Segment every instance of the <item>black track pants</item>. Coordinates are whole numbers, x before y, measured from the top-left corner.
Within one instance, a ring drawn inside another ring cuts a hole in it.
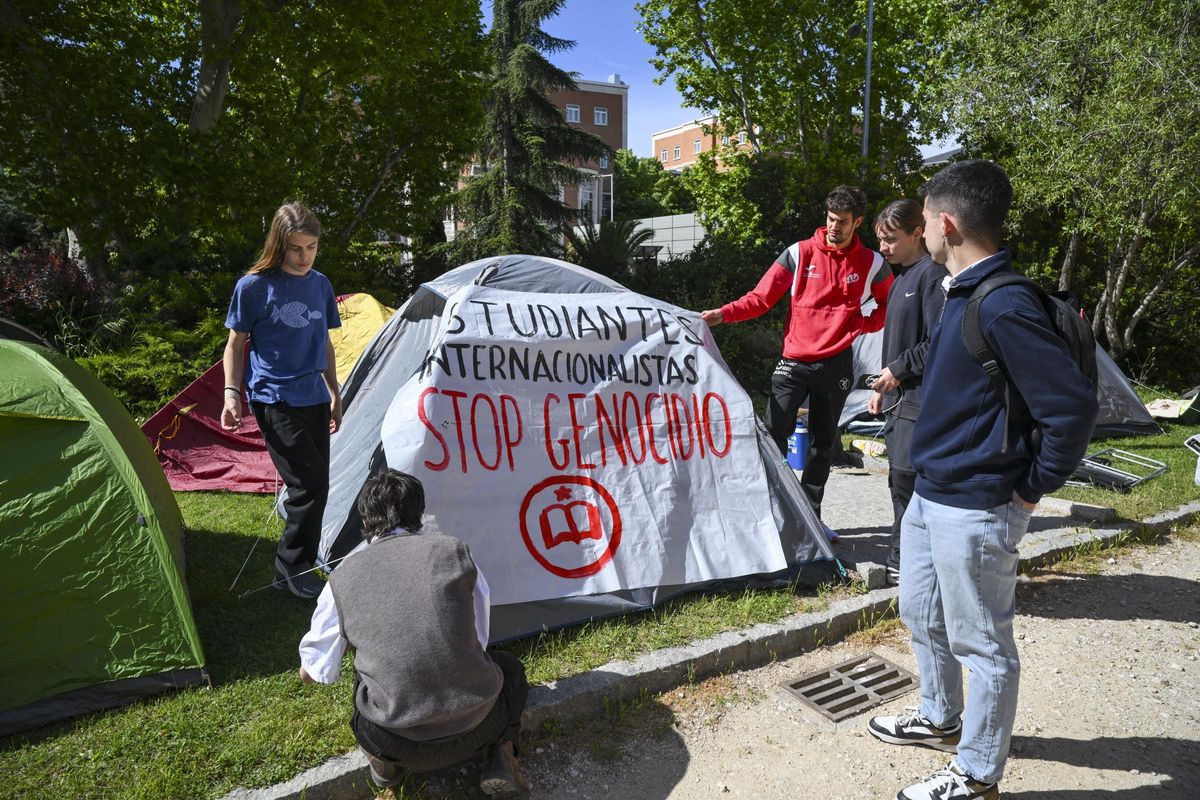
[[[900,554],[900,537],[901,521],[913,494],[917,475],[911,467],[911,441],[915,421],[899,416],[899,412],[889,417],[884,433],[889,463],[889,474],[888,481],[893,507],[894,519],[891,531],[891,546],[886,565],[899,570]]]
[[[845,402],[850,390],[853,371],[853,355],[850,347],[840,353],[820,361],[803,362],[782,358],[772,374],[770,398],[765,423],[781,454],[786,454],[787,440],[794,430],[797,410],[808,399],[808,427],[810,445],[801,479],[802,485],[819,516],[822,499],[839,430],[838,423]]]
[[[322,521],[329,491],[330,441],[329,427],[330,409],[329,403],[302,407],[291,407],[284,404],[265,404],[254,402],[251,406],[273,463],[288,491],[284,504],[285,526],[277,551],[278,559],[292,574],[314,566],[321,533]]]

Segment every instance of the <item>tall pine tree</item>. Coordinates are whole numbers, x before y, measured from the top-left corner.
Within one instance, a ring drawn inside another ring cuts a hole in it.
[[[478,159],[485,169],[456,194],[455,205],[465,227],[453,243],[457,258],[467,260],[507,253],[551,254],[561,249],[562,227],[572,222],[576,212],[560,200],[560,189],[577,186],[588,177],[577,165],[609,152],[609,148],[596,136],[566,123],[561,112],[547,99],[552,92],[577,88],[572,74],[555,67],[545,56],[572,48],[575,42],[550,36],[540,29],[544,20],[557,14],[566,0],[495,0],[487,46],[492,84]]]

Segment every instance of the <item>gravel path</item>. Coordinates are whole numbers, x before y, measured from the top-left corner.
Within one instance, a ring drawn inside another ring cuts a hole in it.
[[[1023,664],[1020,709],[1002,796],[1008,800],[1046,800],[1200,798],[1200,539],[1194,526],[1189,535],[1036,573],[1020,585],[1016,625]],[[929,750],[883,745],[865,733],[865,715],[834,725],[814,716],[778,687],[783,682],[872,649],[908,669],[916,670],[904,627],[893,622],[839,644],[757,670],[725,676],[610,710],[608,717],[560,731],[541,731],[527,737],[525,764],[536,788],[533,797],[546,800],[740,798],[825,799],[892,798],[900,788],[945,764],[946,755]],[[431,778],[419,797],[477,797],[474,766]],[[915,691],[881,708],[894,713],[917,702]]]

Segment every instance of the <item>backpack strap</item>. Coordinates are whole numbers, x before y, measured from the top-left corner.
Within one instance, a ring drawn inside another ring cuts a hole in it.
[[[1024,276],[1016,273],[1004,272],[984,279],[971,290],[961,325],[963,342],[969,354],[985,370],[994,389],[1003,396],[1006,419],[1002,436],[1002,453],[1008,453],[1008,421],[1011,417],[1011,386],[998,355],[985,339],[980,320],[980,308],[984,299],[995,289],[1009,285],[1024,285],[1030,287],[1038,296],[1044,306],[1045,301],[1044,292],[1036,283]]]

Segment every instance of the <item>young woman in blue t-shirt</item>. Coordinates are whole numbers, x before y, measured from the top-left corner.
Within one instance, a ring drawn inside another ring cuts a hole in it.
[[[329,486],[330,436],[341,424],[341,399],[336,377],[334,353],[328,330],[342,325],[330,281],[313,268],[322,227],[314,214],[300,203],[283,204],[275,214],[260,257],[236,285],[225,324],[230,331],[223,358],[225,385],[221,425],[227,430],[238,430],[242,423],[241,383],[244,377],[249,403],[273,463],[287,488],[285,528],[276,554],[276,587],[307,599],[316,598],[324,583],[313,572]],[[248,365],[243,363],[247,339],[250,345]]]

